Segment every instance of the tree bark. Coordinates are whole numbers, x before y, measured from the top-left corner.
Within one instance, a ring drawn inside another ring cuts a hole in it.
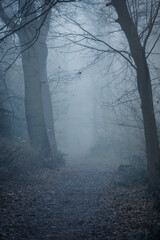
[[[127,38],[130,48],[132,56],[136,65],[138,90],[140,95],[143,118],[145,138],[147,158],[147,162],[149,179],[149,189],[153,191],[159,189],[160,185],[160,155],[158,138],[157,134],[157,130],[154,111],[152,91],[151,80],[150,74],[148,66],[145,55],[145,51],[141,44],[138,34],[137,30],[131,18],[126,4],[126,0],[112,0],[112,4],[117,12],[118,16],[117,22],[119,23]]]
[[[39,50],[40,68],[40,73],[42,81],[41,82],[42,100],[44,116],[45,118],[45,122],[47,130],[48,137],[50,142],[51,148],[54,156],[56,157],[57,151],[57,146],[55,137],[55,133],[53,116],[52,103],[51,99],[51,95],[49,87],[49,85],[47,77],[47,70],[46,72],[47,65],[46,67],[47,59],[47,54],[48,50],[46,45],[44,42],[42,47],[41,44],[38,46],[37,46]]]
[[[57,149],[55,137],[53,115],[51,99],[47,77],[47,63],[47,50],[46,39],[48,34],[50,21],[50,17],[51,13],[47,11],[46,15],[42,15],[39,19],[36,18],[36,14],[35,3],[29,0],[29,1],[23,0],[25,1],[19,1],[19,10],[22,16],[21,18],[21,22],[19,26],[19,31],[17,33],[21,46],[22,65],[24,74],[25,90],[25,108],[28,131],[30,141],[34,148],[41,152],[44,157],[50,158],[54,157],[54,161],[57,154]],[[1,16],[4,22],[13,30],[15,29],[15,24],[8,16],[5,12],[2,6],[2,3],[0,3],[0,8]],[[33,22],[32,19],[36,19]],[[24,26],[22,28],[20,26]]]
[[[48,79],[47,72],[47,64],[48,50],[46,41],[49,30],[51,18],[51,13],[49,13],[41,29],[41,31],[38,39],[36,43],[38,49],[40,70],[41,80],[42,101],[45,120],[46,125],[47,129],[48,136],[53,154],[53,155],[56,159],[57,151],[57,146],[56,142],[54,124],[53,113],[51,96]]]
[[[40,70],[38,49],[36,45],[36,44],[26,49],[26,45],[28,42],[28,38],[31,33],[31,30],[22,29],[22,30],[18,32],[18,34],[21,46],[22,56],[22,63],[24,75],[25,91],[25,108],[29,138],[34,148],[41,152],[44,156],[45,157],[52,157],[52,155],[49,142],[46,128],[44,115],[43,110],[42,98],[41,83],[41,77]]]

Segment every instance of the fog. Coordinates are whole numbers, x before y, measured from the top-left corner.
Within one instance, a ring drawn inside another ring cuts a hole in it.
[[[105,13],[102,9],[103,4],[96,8],[89,7],[88,11],[85,10],[85,4],[76,8],[73,7],[69,9],[67,7],[52,12],[56,15],[56,22],[53,16],[51,19],[47,41],[48,52],[47,63],[47,74],[51,96],[55,133],[57,148],[70,159],[69,156],[75,161],[79,161],[74,156],[86,156],[91,155],[94,148],[98,151],[99,145],[103,145],[103,153],[100,154],[102,159],[106,159],[113,166],[116,162],[116,167],[121,164],[129,163],[135,153],[143,157],[145,156],[144,141],[141,119],[141,113],[139,99],[137,90],[137,85],[135,81],[136,75],[126,64],[124,58],[107,51],[106,44],[110,44],[113,48],[124,49],[124,36],[120,33],[116,32],[117,26],[109,23],[105,26],[107,21]],[[23,104],[24,93],[23,72],[20,58],[17,59],[17,54],[21,54],[18,46],[16,51],[9,48],[8,52],[14,56],[9,61],[8,69],[5,79],[7,86],[8,95],[13,95],[13,101],[6,103],[7,108],[12,109],[9,121],[11,122],[11,135],[28,141],[27,128],[27,124],[25,120],[25,107]],[[101,20],[102,28],[98,27]],[[101,161],[95,156],[96,162]],[[140,150],[138,147],[139,143],[141,146]],[[19,46],[16,38],[16,45]],[[50,132],[50,127],[48,127],[48,132]],[[92,15],[95,10],[95,16]]]
[[[40,62],[39,66],[40,72],[41,84],[45,84],[42,88],[42,103],[44,111],[44,116],[46,123],[46,128],[51,146],[56,145],[57,149],[69,159],[69,155],[75,161],[77,161],[75,156],[93,156],[94,151],[105,161],[111,165],[130,164],[134,155],[146,160],[145,145],[145,139],[143,127],[143,118],[141,108],[141,98],[137,86],[136,73],[133,59],[130,59],[130,49],[124,33],[113,19],[116,19],[117,15],[113,9],[105,9],[103,2],[98,5],[82,3],[72,4],[70,8],[66,5],[62,6],[58,5],[52,11],[41,30],[37,44],[43,50],[39,54]],[[4,124],[2,119],[2,129],[7,128],[1,135],[7,135],[14,139],[21,139],[26,142],[30,141],[35,143],[37,149],[41,147],[37,141],[43,142],[44,137],[40,140],[40,129],[37,134],[31,126],[36,124],[34,122],[41,118],[36,114],[33,118],[31,111],[35,113],[34,109],[41,109],[38,105],[33,107],[33,110],[26,106],[32,105],[32,96],[36,90],[36,84],[33,79],[30,84],[28,79],[33,77],[36,72],[27,76],[29,71],[26,67],[31,60],[20,55],[27,50],[21,46],[21,43],[30,44],[18,35],[14,34],[14,39],[12,36],[6,39],[2,45],[3,64],[2,65],[2,82],[1,87],[3,92],[2,103],[2,107],[10,114],[1,117],[7,122]],[[158,41],[155,33],[151,35],[148,45],[148,49],[154,47],[154,54],[149,57],[152,64],[150,71],[151,76],[156,82],[155,93],[153,97],[156,111],[159,111],[156,104],[158,95],[158,85],[159,72],[157,64],[158,56],[156,53],[158,50]],[[35,57],[31,45],[27,47],[29,53]],[[95,155],[95,159],[97,163],[101,160]],[[33,93],[27,92],[29,88],[33,89]],[[155,38],[155,45],[150,41]],[[155,115],[158,125],[158,114]],[[143,19],[139,20],[141,29],[141,22]],[[48,51],[48,55],[45,55],[45,51]],[[96,152],[101,150],[101,154]],[[49,93],[50,97],[46,97]],[[33,62],[32,66],[36,64]]]
[[[158,0],[148,1],[113,0],[109,2],[96,0],[92,1],[78,1],[64,0],[50,1],[38,0],[12,1],[0,2],[0,153],[0,198],[0,211],[2,215],[0,222],[0,239],[14,239],[18,240],[27,239],[74,239],[119,239],[158,239],[160,234],[159,221],[160,184],[159,157],[160,149],[159,145],[160,137],[160,70],[159,66],[160,48],[160,4]]]
[[[124,149],[122,151],[128,152],[125,148],[132,147],[128,141],[132,141],[130,138],[130,129],[127,129],[127,133],[123,126],[118,126],[119,121],[122,122],[121,112],[128,114],[128,118],[132,118],[132,114],[128,113],[126,109],[121,106],[112,107],[112,102],[117,101],[130,86],[130,81],[127,88],[126,82],[123,82],[124,73],[120,73],[118,79],[116,79],[123,65],[116,59],[112,67],[111,59],[108,54],[101,59],[101,56],[95,51],[79,46],[75,43],[68,46],[66,43],[67,39],[64,37],[54,44],[51,31],[49,38],[48,75],[52,78],[58,77],[58,78],[53,85],[51,81],[51,92],[55,95],[52,99],[55,110],[54,114],[55,120],[55,130],[59,149],[68,155],[87,155],[94,146],[101,140],[110,142],[123,143]],[[87,29],[96,35],[97,28],[93,30],[93,26],[88,29],[92,21],[84,12],[81,16],[81,22],[87,22]],[[67,28],[67,32],[69,28],[77,35],[81,33],[81,30],[71,22]],[[134,150],[130,149],[125,157],[125,160],[132,157]],[[60,27],[61,31],[61,34],[66,34],[65,28]],[[121,43],[121,36],[117,36],[117,42]],[[110,153],[110,154],[114,154],[114,143]],[[116,156],[118,161],[118,156]]]

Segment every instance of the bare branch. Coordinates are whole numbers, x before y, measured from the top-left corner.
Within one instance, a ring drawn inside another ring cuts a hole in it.
[[[6,35],[0,38],[0,41],[2,41],[13,34],[20,30],[24,27],[28,25],[36,20],[40,18],[40,24],[45,20],[48,14],[48,13],[56,4],[61,3],[75,2],[75,0],[50,0],[52,1],[47,1],[47,5],[46,3],[41,5],[38,9],[35,10],[35,12],[33,11],[30,13],[28,14],[30,15],[32,14],[40,11],[40,14],[37,14],[30,18],[22,24],[20,24],[14,23],[13,19],[10,19],[5,12],[1,2],[0,0],[0,12],[2,20],[5,22],[6,26],[11,28],[11,31],[8,31]],[[33,4],[35,0],[32,1]]]
[[[17,31],[17,28],[20,26],[16,25],[16,24],[12,19],[8,17],[8,16],[5,12],[3,7],[2,6],[2,1],[0,1],[0,16],[2,20],[3,20],[6,25],[7,26],[11,28],[13,32],[14,31]]]
[[[146,47],[146,45],[149,38],[152,32],[153,28],[155,24],[156,19],[158,15],[160,8],[160,0],[159,2],[155,12],[154,17],[152,17],[152,9],[151,12],[151,17],[150,21],[148,34],[146,36],[143,44],[144,50]]]

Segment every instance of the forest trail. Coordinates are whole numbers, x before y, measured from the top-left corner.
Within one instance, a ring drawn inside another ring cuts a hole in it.
[[[37,174],[22,182],[18,181],[7,183],[1,194],[0,209],[1,220],[0,221],[0,239],[17,240],[23,240],[27,239],[36,240],[60,239],[64,240],[107,239],[124,240],[141,239],[145,239],[145,228],[142,223],[130,219],[128,212],[132,210],[137,201],[144,199],[144,190],[142,187],[138,190],[132,189],[127,192],[123,188],[119,189],[113,189],[112,179],[113,173],[106,164],[100,165],[95,164],[91,165],[83,159],[75,164],[68,163],[67,167],[55,173],[49,170],[42,170]],[[145,208],[142,214],[145,214]],[[132,207],[130,202],[132,200]]]

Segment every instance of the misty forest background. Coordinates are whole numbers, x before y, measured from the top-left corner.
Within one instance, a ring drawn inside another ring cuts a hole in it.
[[[1,213],[0,239],[136,239],[158,239],[160,235],[160,207],[160,150],[159,145],[160,135],[160,0],[113,0],[109,1],[97,0],[90,1],[58,0],[26,0],[22,1],[14,0],[0,1],[0,179]]]

